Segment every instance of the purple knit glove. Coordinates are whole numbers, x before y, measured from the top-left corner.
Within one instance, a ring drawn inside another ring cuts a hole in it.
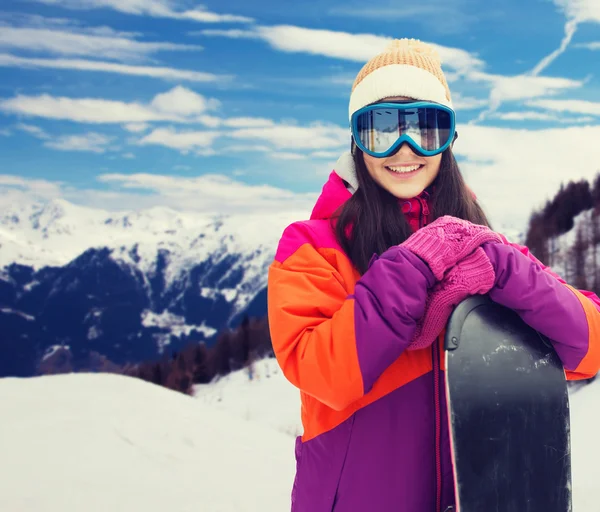
[[[493,287],[495,280],[495,273],[490,260],[482,248],[478,247],[474,252],[460,261],[451,269],[443,280],[436,283],[428,296],[423,317],[419,321],[411,343],[406,349],[415,350],[427,347],[436,339],[444,328],[453,310],[462,300],[471,295],[487,293]]]
[[[484,243],[489,242],[503,243],[501,237],[487,227],[450,216],[444,216],[437,219],[432,223],[421,228],[411,235],[402,245],[410,250],[427,263],[437,280],[440,281],[448,270]]]

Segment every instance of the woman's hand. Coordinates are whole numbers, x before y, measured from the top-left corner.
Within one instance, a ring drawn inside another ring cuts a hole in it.
[[[428,225],[421,228],[410,236],[402,245],[424,260],[429,266],[437,280],[441,280],[446,272],[484,243],[489,242],[503,243],[502,237],[485,226],[477,225],[464,220],[449,216],[443,216]]]
[[[469,296],[477,294],[485,294],[491,289],[495,281],[495,273],[489,258],[481,247],[477,247],[471,254],[457,263],[442,280],[433,287],[427,299],[424,316],[417,324],[417,329],[407,350],[415,350],[427,347],[434,341],[445,326],[454,308],[463,300]]]

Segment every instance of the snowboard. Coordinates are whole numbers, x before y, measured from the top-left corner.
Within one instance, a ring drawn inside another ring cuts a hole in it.
[[[477,295],[466,299],[457,306],[450,317],[445,334],[446,386],[449,425],[455,482],[456,512],[571,512],[570,422],[568,389],[563,366],[548,339],[524,323],[515,312],[495,303],[487,296]]]

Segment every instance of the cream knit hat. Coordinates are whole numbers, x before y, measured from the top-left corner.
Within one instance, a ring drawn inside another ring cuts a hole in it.
[[[365,64],[355,79],[352,89],[349,107],[349,116],[363,107],[387,97],[402,96],[418,100],[432,101],[452,108],[451,94],[444,73],[441,68],[441,60],[437,52],[432,46],[418,40],[405,38],[393,40],[383,52],[375,56]]]

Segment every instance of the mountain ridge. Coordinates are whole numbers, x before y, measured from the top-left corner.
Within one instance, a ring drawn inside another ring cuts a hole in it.
[[[213,342],[217,333],[240,322],[249,306],[255,316],[266,316],[266,281],[279,239],[286,225],[301,217],[301,212],[257,213],[222,215],[197,214],[159,207],[136,211],[111,212],[75,205],[61,198],[44,204],[36,202],[13,205],[0,213],[0,327],[5,339],[0,348],[0,356],[12,358],[17,347],[28,356],[30,363],[16,372],[20,375],[31,374],[46,352],[56,345],[67,345],[80,358],[93,349],[118,364],[162,357],[168,347],[175,351],[190,342]],[[11,363],[0,364],[0,375],[11,375]]]

